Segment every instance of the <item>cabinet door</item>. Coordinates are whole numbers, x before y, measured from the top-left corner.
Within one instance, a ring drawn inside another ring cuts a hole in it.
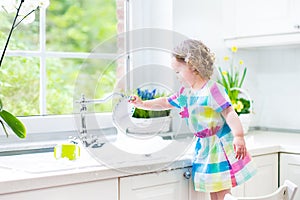
[[[295,154],[291,154],[281,153],[280,156],[280,184],[283,184],[286,179],[290,180],[298,186],[299,189],[300,185],[300,155]],[[300,199],[300,193],[298,188],[298,192],[296,194],[294,199]]]
[[[96,200],[104,199],[111,200],[118,200],[118,178],[114,179],[106,180],[91,182],[83,183],[63,186],[47,188],[43,189],[27,191],[0,195],[0,200],[39,200],[37,199],[50,200],[59,199],[66,200],[83,200],[81,199]]]
[[[237,33],[239,36],[276,34],[280,33],[284,33],[297,32],[298,28],[294,28],[296,21],[295,15],[300,11],[295,8],[297,0],[253,0],[236,0],[236,8],[237,22],[236,20],[237,28]]]
[[[188,184],[189,180],[183,177],[183,173],[187,170],[185,169],[180,169],[174,170],[164,172],[147,174],[120,178],[120,200],[179,200],[188,199]]]
[[[232,189],[232,193],[237,196],[247,196],[247,197],[264,195],[269,194],[275,191],[278,187],[278,154],[276,153],[277,154],[273,154],[258,156],[253,157],[253,161],[254,161],[257,167],[257,174],[244,184],[242,185]]]
[[[276,34],[293,33],[299,32],[300,18],[299,12],[300,6],[299,0],[232,0],[224,0],[223,5],[224,12],[223,12],[226,25],[224,26],[231,28],[226,30],[232,33],[224,33],[229,37],[239,37],[256,36]]]

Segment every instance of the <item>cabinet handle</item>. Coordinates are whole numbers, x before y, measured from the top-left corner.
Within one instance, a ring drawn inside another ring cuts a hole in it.
[[[295,27],[293,28],[297,29],[300,29],[300,25],[298,24],[293,26]]]
[[[186,179],[190,179],[191,175],[191,172],[187,171],[186,172],[185,171],[183,175]]]

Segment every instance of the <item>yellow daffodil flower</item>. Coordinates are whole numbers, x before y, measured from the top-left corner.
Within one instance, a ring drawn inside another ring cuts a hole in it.
[[[225,76],[227,76],[228,72],[226,71],[222,71],[222,74]]]
[[[237,102],[233,104],[234,109],[238,112],[241,112],[244,107],[243,103],[241,101],[237,101]]]
[[[226,55],[223,59],[225,60],[223,61],[228,61],[229,59],[228,55],[227,57]]]
[[[242,61],[244,60],[240,60],[239,63],[241,65],[243,65],[244,62]]]
[[[232,46],[231,49],[231,51],[235,53],[236,51],[237,53],[238,48],[236,46]]]

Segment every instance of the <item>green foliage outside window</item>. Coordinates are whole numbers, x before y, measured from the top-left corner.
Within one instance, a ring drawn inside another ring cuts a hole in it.
[[[52,0],[50,5],[47,10],[47,49],[53,51],[89,52],[97,45],[115,35],[116,35],[116,26],[117,22],[116,15],[116,0],[80,0],[82,1],[65,0],[61,1],[57,0]]]
[[[46,21],[46,47],[47,51],[88,53],[102,42],[117,34],[116,1],[112,0],[82,0],[78,1],[68,0],[51,0],[50,5],[47,9]],[[39,100],[40,62],[39,57],[6,56],[0,70],[0,98],[2,99],[4,108],[18,116],[39,115]],[[73,107],[74,85],[79,71],[86,60],[81,58],[58,58],[50,57],[46,59],[47,87],[46,93],[47,111],[48,114],[69,114],[73,113]],[[23,50],[38,51],[40,47],[39,44],[39,12],[36,12],[36,19],[33,23],[26,25],[20,24],[14,31],[9,44],[8,50]],[[106,87],[97,87],[95,95],[100,97],[108,91],[112,91],[116,77],[115,78],[116,63],[112,63],[108,68],[107,63],[100,58],[96,65],[91,66],[92,71],[86,72],[91,78],[97,74],[101,74],[102,82],[100,83]],[[0,50],[4,46],[14,15],[0,12]],[[106,104],[98,107],[97,111],[111,111],[111,104]],[[116,45],[116,41],[112,41],[112,46]],[[101,52],[104,53],[115,53],[113,52]]]

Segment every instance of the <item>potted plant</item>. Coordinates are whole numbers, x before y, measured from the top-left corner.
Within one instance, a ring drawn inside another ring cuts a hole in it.
[[[49,0],[27,0],[25,4],[25,0],[20,0],[18,6],[16,1],[0,1],[0,11],[3,11],[7,13],[14,12],[16,11],[16,13],[10,30],[3,50],[0,61],[0,68],[5,55],[5,53],[7,48],[12,34],[17,27],[20,23],[30,23],[34,21],[35,17],[35,11],[41,7],[47,7],[49,4]],[[26,129],[23,123],[17,118],[12,114],[4,109],[3,108],[3,104],[0,98],[0,123],[3,129],[8,137],[8,133],[5,127],[6,124],[19,138],[26,138]]]
[[[169,132],[171,128],[171,122],[170,111],[172,110],[159,110],[161,111],[153,110],[147,110],[136,108],[135,108],[132,115],[132,121],[135,126],[133,127],[128,127],[128,132],[133,133],[156,133]],[[158,92],[157,88],[152,90],[137,88],[136,93],[136,95],[140,97],[143,100],[150,100],[161,97],[168,96],[163,92]]]
[[[238,49],[237,47],[233,46],[231,49],[232,57],[226,56],[224,58],[225,63],[230,66],[225,69],[221,67],[217,67],[220,75],[218,81],[218,82],[224,86],[228,93],[228,95],[236,112],[239,116],[243,126],[244,132],[247,133],[249,128],[250,121],[252,110],[252,101],[250,96],[242,87],[247,72],[247,68],[244,66],[244,62],[241,59],[236,62],[235,55]]]

